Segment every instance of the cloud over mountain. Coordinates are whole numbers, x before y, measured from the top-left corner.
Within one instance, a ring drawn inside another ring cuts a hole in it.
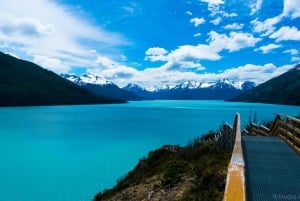
[[[1,1],[0,22],[0,46],[1,50],[24,59],[30,60],[58,73],[64,72],[75,73],[93,72],[108,78],[121,86],[133,82],[149,85],[156,83],[178,83],[186,80],[201,79],[214,80],[228,76],[240,78],[253,77],[258,83],[278,74],[287,66],[291,66],[300,61],[300,54],[297,50],[300,46],[300,6],[299,1],[291,0],[276,0],[272,1],[256,0],[244,1],[240,0],[234,1],[212,0],[178,1],[172,3],[155,1],[150,4],[144,1],[134,2],[127,0],[115,2],[109,1],[101,1],[89,2],[78,0],[76,5],[68,1],[48,0],[28,0],[26,4],[19,0]],[[253,75],[260,72],[259,76]]]

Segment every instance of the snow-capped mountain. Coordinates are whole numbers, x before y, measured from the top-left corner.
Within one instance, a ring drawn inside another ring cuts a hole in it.
[[[95,93],[117,99],[130,100],[153,99],[220,99],[224,100],[238,95],[242,92],[249,90],[255,87],[255,83],[248,81],[244,82],[238,81],[231,81],[227,79],[219,80],[215,82],[187,81],[185,81],[177,85],[173,84],[167,84],[159,86],[149,86],[144,88],[136,84],[131,83],[121,89],[117,85],[101,76],[96,75],[90,73],[79,76],[75,75],[62,74],[61,76]]]
[[[215,82],[208,82],[190,81],[186,81],[180,84],[174,85],[169,85],[156,86],[146,87],[144,88],[136,84],[131,83],[124,87],[124,89],[132,91],[138,91],[142,90],[150,92],[156,92],[164,90],[172,90],[185,89],[192,90],[196,89],[215,88],[234,88],[240,90],[247,90],[251,88],[253,88],[257,85],[253,82],[249,81],[241,82],[243,81],[230,81],[227,79],[223,79]]]
[[[79,76],[75,75],[61,74],[61,78],[62,77],[71,81],[76,84],[81,86],[86,89],[92,92],[97,94],[115,99],[122,100],[141,100],[144,98],[139,97],[133,93],[123,89],[119,88],[117,85],[103,77],[89,73]]]
[[[186,81],[180,84],[172,86],[172,85],[155,86],[151,87],[143,88],[141,86],[134,84],[129,84],[123,88],[134,93],[140,96],[153,99],[223,99],[227,99],[235,96],[243,92],[251,89],[256,86],[254,82],[247,81],[243,82],[239,81],[230,81],[227,79],[223,79],[215,82],[212,82]]]
[[[98,85],[110,85],[114,84],[110,81],[109,81],[104,77],[96,75],[89,73],[79,76],[75,75],[63,74],[61,74],[61,78],[62,77],[71,81],[79,85],[93,84]]]

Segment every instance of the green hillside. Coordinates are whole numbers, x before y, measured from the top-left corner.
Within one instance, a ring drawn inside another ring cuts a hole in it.
[[[285,73],[266,82],[258,86],[253,89],[241,94],[238,96],[229,100],[230,101],[256,102],[265,103],[277,104],[294,105],[300,105],[300,95],[299,91],[300,87],[300,64]]]
[[[52,72],[42,68],[37,65],[27,61],[21,60],[6,54],[0,52],[0,106],[22,106],[45,105],[59,105],[82,104],[114,103],[121,102],[112,99],[96,95],[76,85],[69,81],[64,79]]]
[[[228,164],[231,156],[231,153],[221,148],[212,140],[217,133],[212,132],[195,140],[187,146],[183,147],[166,145],[159,149],[150,152],[146,158],[141,159],[134,169],[120,179],[114,188],[99,193],[94,197],[94,201],[112,201],[157,200],[197,201],[200,200],[219,201],[223,199],[225,187]]]

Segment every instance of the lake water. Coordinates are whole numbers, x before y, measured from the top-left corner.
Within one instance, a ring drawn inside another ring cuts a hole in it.
[[[146,156],[148,152],[165,144],[176,144],[185,145],[191,140],[209,131],[218,129],[223,122],[232,123],[236,112],[241,113],[242,125],[247,124],[250,112],[256,112],[258,120],[273,119],[277,112],[294,116],[300,114],[300,107],[249,103],[237,103],[218,101],[144,101],[118,105],[55,106],[49,107],[30,107],[0,108],[0,201],[20,201],[24,200],[33,201],[90,201],[96,193],[106,188],[112,187],[118,179],[135,166],[140,158]]]

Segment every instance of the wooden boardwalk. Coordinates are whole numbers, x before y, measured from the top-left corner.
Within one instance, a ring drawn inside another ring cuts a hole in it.
[[[246,178],[247,200],[250,201],[292,201],[300,201],[300,156],[286,143],[281,139],[277,137],[249,136],[242,136],[242,142],[244,155]]]
[[[259,126],[255,124],[251,124],[250,130],[243,133],[248,134],[241,137],[240,122],[240,118],[238,113],[231,133],[235,140],[232,156],[228,169],[225,193],[223,201],[300,201],[300,120],[295,118],[280,114],[277,115],[270,129],[263,126]],[[225,137],[227,141],[232,138]]]

